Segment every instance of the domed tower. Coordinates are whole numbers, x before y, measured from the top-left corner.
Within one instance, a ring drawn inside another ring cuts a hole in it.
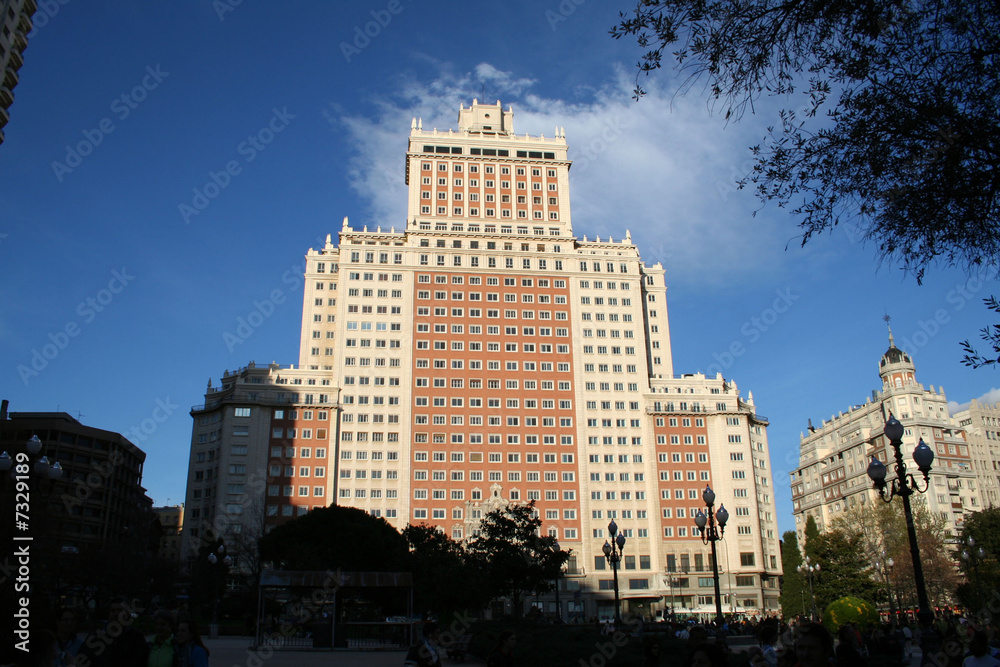
[[[888,327],[888,315],[886,319],[889,332],[889,347],[880,359],[880,374],[883,384],[883,389],[898,388],[915,383],[915,368],[910,356],[895,346],[891,327]]]

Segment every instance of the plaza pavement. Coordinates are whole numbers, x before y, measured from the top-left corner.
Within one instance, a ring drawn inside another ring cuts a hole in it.
[[[205,638],[204,642],[210,651],[210,664],[214,667],[309,667],[322,665],[326,667],[334,666],[353,667],[402,667],[406,655],[405,651],[293,650],[264,651],[260,652],[249,650],[249,637],[222,637],[214,639]],[[469,655],[462,664],[469,665],[483,665],[483,661]],[[450,660],[445,664],[453,664]]]

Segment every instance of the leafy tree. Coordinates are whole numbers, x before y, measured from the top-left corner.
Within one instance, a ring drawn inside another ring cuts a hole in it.
[[[377,518],[360,509],[340,506],[331,506],[313,510],[301,517],[279,526],[265,535],[260,541],[261,559],[279,569],[298,570],[335,570],[339,568],[346,571],[409,571],[409,552],[406,541],[400,533],[382,518]]]
[[[525,599],[534,594],[553,590],[555,581],[563,564],[568,560],[570,552],[557,549],[555,537],[538,535],[542,521],[538,517],[534,501],[524,505],[511,504],[487,513],[480,522],[480,535],[468,543],[468,550],[481,572],[491,598],[507,597],[511,599],[517,617],[522,616]]]
[[[807,540],[805,551],[811,562],[820,566],[820,571],[813,575],[813,591],[815,595],[817,609],[823,610],[832,602],[846,595],[866,599],[871,597],[871,580],[868,570],[868,555],[863,552],[860,539],[838,529],[830,529]]]
[[[917,601],[911,554],[902,503],[897,499],[889,503],[877,501],[854,506],[834,521],[833,526],[858,539],[864,552],[869,555],[869,573],[877,594],[866,596],[872,601],[888,600],[888,595],[892,594],[900,606],[916,606]],[[931,514],[922,495],[913,495],[910,499],[927,591],[932,603],[942,604],[950,602],[958,582],[953,551],[948,545],[951,537],[945,520]],[[884,567],[890,557],[895,565],[888,570],[888,583]]]
[[[684,78],[683,91],[702,81],[711,100],[721,108],[727,120],[739,120],[763,96],[778,96],[785,100],[760,144],[751,148],[755,166],[739,182],[739,187],[752,186],[761,202],[773,201],[799,219],[802,244],[840,224],[852,224],[856,237],[875,244],[880,259],[899,264],[921,281],[928,266],[937,263],[994,268],[1000,260],[1000,95],[1000,5],[990,0],[892,0],[888,1],[808,0],[799,3],[776,0],[643,0],[610,31],[614,38],[634,37],[645,52],[638,64],[636,100],[644,93],[638,78],[662,67],[666,58]],[[965,343],[966,363],[975,366],[990,362]],[[1000,329],[992,328],[988,340],[996,344]]]
[[[969,609],[978,610],[983,608],[996,609],[1000,603],[1000,543],[1000,508],[990,508],[967,515],[960,536],[961,550],[969,552],[969,559],[958,558],[966,583],[958,588],[958,597]],[[968,541],[970,537],[974,539],[974,543],[970,548]],[[978,549],[983,549],[983,557],[979,556]]]
[[[963,364],[976,368],[1000,363],[1000,325],[994,323],[993,325],[982,328],[980,338],[991,346],[992,352],[984,356],[975,349],[968,340],[962,342],[962,347],[965,353]],[[992,296],[983,300],[988,309],[1000,315],[1000,301]],[[993,359],[992,354],[998,355]]]
[[[808,546],[809,542],[820,536],[820,532],[813,516],[808,514],[804,531],[804,534],[806,546]]]
[[[425,525],[408,525],[402,532],[410,547],[416,610],[436,610],[442,618],[449,613],[483,608],[490,599],[484,593],[480,574],[471,562],[470,556],[462,544],[451,539],[436,527]]]
[[[808,615],[809,607],[806,601],[806,589],[808,585],[796,568],[803,563],[803,559],[798,544],[797,532],[793,531],[787,531],[782,536],[782,556],[783,576],[780,597],[781,610],[784,617],[789,619],[801,615]]]

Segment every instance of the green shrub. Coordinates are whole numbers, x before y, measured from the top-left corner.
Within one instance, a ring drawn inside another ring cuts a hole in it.
[[[850,623],[863,630],[878,625],[879,621],[879,613],[872,604],[858,598],[850,596],[845,596],[828,605],[823,616],[823,625],[835,635],[842,625]]]

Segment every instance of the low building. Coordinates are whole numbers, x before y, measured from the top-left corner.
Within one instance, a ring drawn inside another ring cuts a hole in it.
[[[14,459],[26,451],[26,444],[35,435],[43,445],[38,457],[44,456],[50,464],[59,463],[63,474],[57,479],[35,477],[31,481],[30,519],[27,530],[32,534],[35,553],[43,557],[33,563],[33,573],[44,577],[63,594],[74,587],[85,586],[113,590],[118,585],[129,585],[129,576],[139,571],[152,550],[151,501],[141,483],[146,454],[121,434],[85,425],[65,412],[8,412],[6,399],[0,409],[0,449]]]
[[[181,540],[184,518],[184,504],[172,506],[154,507],[153,511],[157,518],[161,528],[158,556],[161,560],[179,565],[181,561]]]

